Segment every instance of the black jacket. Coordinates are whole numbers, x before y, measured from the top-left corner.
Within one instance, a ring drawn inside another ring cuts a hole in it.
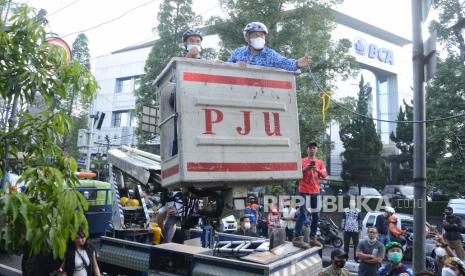
[[[68,275],[73,275],[75,267],[75,260],[76,248],[74,244],[75,243],[72,243],[68,245],[67,250],[65,254],[65,259],[64,270],[67,274]],[[93,275],[93,256],[95,252],[94,248],[89,244],[87,244],[85,248],[87,254],[89,259],[89,263],[87,267],[86,266],[87,275],[89,276]]]
[[[389,232],[389,223],[388,218],[387,218],[382,214],[381,214],[376,217],[375,226],[377,229],[379,234],[382,235],[387,235]]]
[[[443,226],[445,231],[445,235],[447,240],[460,240],[462,239],[461,235],[462,227],[462,223],[459,217],[456,216],[452,214],[453,215],[446,216],[445,220],[450,224]]]

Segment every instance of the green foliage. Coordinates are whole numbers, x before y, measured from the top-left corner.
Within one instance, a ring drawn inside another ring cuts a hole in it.
[[[139,89],[135,92],[136,98],[136,104],[135,114],[141,122],[143,106],[157,106],[158,102],[153,82],[162,70],[173,57],[185,56],[185,51],[182,44],[182,34],[187,30],[195,27],[200,24],[201,18],[195,15],[191,8],[192,4],[192,0],[164,0],[160,5],[160,11],[157,18],[158,23],[157,28],[159,39],[155,43],[149,55],[145,65],[145,73],[141,78],[141,84]],[[140,124],[136,130],[139,146],[143,150],[151,148],[145,144],[146,140],[154,137],[149,136],[141,130]],[[212,49],[204,48],[201,53],[204,58],[212,58],[216,55]]]
[[[384,183],[384,177],[385,167],[384,162],[381,158],[382,150],[382,144],[379,136],[376,132],[375,126],[372,120],[361,116],[357,116],[350,119],[348,124],[341,126],[340,137],[345,149],[343,153],[342,170],[341,176],[349,186],[354,185],[367,186],[381,188]],[[368,84],[364,84],[363,75],[359,84],[358,100],[356,112],[360,114],[369,114],[368,109],[368,105],[371,100],[371,93],[372,89]]]
[[[431,23],[430,30],[436,30],[438,34],[438,40],[444,47],[444,53],[439,57],[437,71],[435,77],[428,83],[426,91],[426,104],[427,118],[440,118],[465,113],[465,48],[464,35],[459,28],[453,27],[464,23],[463,14],[465,2],[456,0],[438,0],[433,3],[439,18]],[[449,195],[462,195],[463,191],[465,164],[464,156],[459,152],[465,149],[463,140],[458,144],[454,137],[465,138],[465,126],[462,118],[427,124],[427,163],[428,181],[434,190],[438,189]]]
[[[10,170],[9,164],[19,160],[24,164],[19,182],[26,184],[26,192],[20,193],[6,189],[0,192],[0,250],[10,253],[22,253],[29,248],[31,255],[50,252],[56,257],[63,257],[67,242],[75,236],[79,225],[87,226],[83,211],[87,208],[87,203],[81,194],[75,190],[66,188],[75,186],[78,180],[74,174],[77,168],[74,158],[64,155],[57,145],[70,130],[72,123],[69,116],[55,109],[56,103],[67,101],[71,89],[89,99],[96,91],[97,84],[93,76],[77,61],[66,65],[66,57],[58,48],[47,43],[43,22],[35,18],[36,11],[22,5],[11,11],[12,16],[6,28],[4,20],[0,23],[0,102],[4,102],[11,106],[16,98],[20,108],[17,115],[19,123],[0,124],[0,156],[3,160],[1,164],[0,179]],[[39,99],[42,103],[42,110],[34,115],[22,107],[28,107]]]
[[[218,34],[222,42],[222,48],[220,52],[220,58],[226,60],[232,50],[245,44],[242,31],[247,23],[255,21],[263,22],[267,26],[269,33],[266,37],[266,45],[285,56],[299,58],[308,53],[312,58],[312,71],[316,79],[325,82],[321,85],[329,91],[334,88],[336,78],[346,79],[351,76],[356,65],[355,59],[347,54],[351,46],[349,40],[331,41],[331,32],[335,26],[333,14],[330,7],[342,1],[290,0],[256,1],[236,0],[220,0],[221,6],[227,16],[223,18],[217,17],[210,18],[211,29]],[[323,143],[329,143],[323,136],[327,125],[322,121],[321,110],[321,100],[319,96],[319,90],[306,74],[302,74],[297,78],[300,138],[302,145],[309,141],[319,141]],[[339,116],[330,109],[327,115],[331,120]],[[294,10],[288,10],[289,6],[295,6]]]
[[[460,24],[463,29],[465,27],[463,21],[464,16],[463,12],[465,9],[465,2],[460,0],[433,0],[433,6],[438,14],[438,19],[433,21],[430,26],[430,30],[434,30],[437,31],[437,36],[438,40],[445,48],[450,56],[458,56],[460,59],[465,60],[465,46],[464,35],[461,31]]]
[[[414,146],[413,139],[413,125],[405,123],[398,123],[395,132],[391,132],[390,139],[395,143],[396,147],[400,150],[400,154],[397,156],[396,163],[400,165],[400,169],[397,173],[397,179],[396,179],[398,183],[408,183],[412,181],[413,175],[413,150]],[[413,106],[407,104],[404,100],[404,110],[400,106],[397,121],[413,121]]]
[[[72,45],[72,52],[73,60],[74,60],[81,63],[86,71],[90,71],[91,70],[90,63],[90,54],[88,44],[88,40],[87,36],[83,33],[80,33],[76,38]]]

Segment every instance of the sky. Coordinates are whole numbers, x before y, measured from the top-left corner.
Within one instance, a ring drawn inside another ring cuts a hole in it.
[[[156,36],[152,29],[156,26],[156,21],[159,5],[163,0],[37,0],[21,0],[38,9],[42,8],[47,10],[48,31],[55,33],[62,38],[71,46],[78,33],[84,31],[89,40],[89,46],[92,59],[126,47],[139,44],[153,40]],[[411,39],[411,17],[410,1],[406,0],[346,0],[336,9],[347,14],[382,28],[399,35]],[[200,14],[205,21],[212,16],[223,15],[218,0],[193,0],[193,9],[196,14]]]

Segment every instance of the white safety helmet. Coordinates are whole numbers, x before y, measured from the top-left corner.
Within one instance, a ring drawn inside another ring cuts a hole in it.
[[[385,206],[385,211],[392,214],[395,214],[395,209],[389,206],[387,206],[386,208]]]
[[[244,37],[249,36],[247,35],[251,32],[262,32],[266,34],[268,34],[268,32],[267,28],[263,23],[259,22],[250,22],[252,23],[248,23],[243,30],[243,33]]]

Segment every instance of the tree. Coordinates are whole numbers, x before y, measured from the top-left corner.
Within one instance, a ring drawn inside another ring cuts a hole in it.
[[[340,137],[344,147],[341,176],[347,184],[352,185],[381,187],[384,183],[384,162],[381,158],[382,150],[383,146],[380,138],[376,131],[374,123],[371,119],[360,116],[356,116],[349,120],[348,124],[341,126]],[[358,101],[356,109],[356,113],[369,116],[368,107],[371,97],[372,88],[368,84],[364,84],[363,75],[359,83]]]
[[[413,138],[413,125],[410,123],[398,123],[395,132],[391,132],[390,137],[391,141],[395,143],[397,148],[400,150],[400,154],[396,157],[396,163],[401,166],[397,174],[397,182],[403,183],[407,183],[412,181],[413,175],[413,151],[414,147]],[[404,100],[404,110],[400,106],[397,120],[398,122],[413,121],[413,106],[407,104]]]
[[[72,45],[72,50],[73,60],[80,62],[86,71],[90,71],[91,70],[90,61],[90,55],[87,36],[83,33],[80,33],[76,38]]]
[[[302,57],[306,52],[312,56],[312,74],[316,80],[324,80],[322,89],[329,91],[334,88],[334,83],[337,78],[345,79],[351,76],[356,65],[354,57],[347,55],[351,45],[350,41],[344,39],[336,42],[331,40],[331,32],[335,26],[333,13],[330,7],[341,2],[337,0],[318,1],[314,0],[282,0],[260,1],[232,0],[221,0],[220,3],[227,16],[224,18],[214,17],[209,20],[213,32],[218,34],[222,42],[220,57],[224,60],[228,57],[230,52],[236,48],[245,44],[243,37],[242,30],[247,23],[254,21],[262,22],[267,26],[269,33],[266,38],[266,45],[285,56],[297,58]],[[321,140],[327,125],[322,122],[320,92],[314,81],[308,78],[307,74],[302,74],[297,79],[299,116],[300,138],[302,142],[302,151],[306,142],[313,140]],[[295,6],[293,10],[287,10],[289,6]]]
[[[186,31],[200,24],[202,18],[195,15],[191,8],[192,4],[192,0],[164,0],[160,5],[159,13],[157,19],[158,24],[157,29],[159,37],[152,48],[145,65],[145,73],[141,78],[141,83],[139,89],[135,92],[136,96],[136,105],[135,114],[141,122],[142,110],[143,106],[149,106],[153,107],[158,105],[158,101],[153,84],[153,82],[165,66],[167,65],[171,58],[175,57],[184,56],[184,50],[182,47],[182,34]],[[136,131],[139,146],[143,149],[149,149],[145,144],[146,139],[152,138],[142,131],[140,124]],[[212,57],[213,53],[212,49],[202,49],[202,57]]]
[[[54,257],[64,257],[67,242],[74,237],[80,225],[84,225],[87,232],[87,224],[84,214],[87,204],[85,198],[73,187],[79,182],[75,174],[77,165],[74,159],[63,154],[57,144],[70,129],[71,121],[67,115],[54,109],[56,102],[66,101],[70,87],[89,98],[95,93],[97,86],[95,78],[77,61],[66,65],[66,59],[61,49],[47,43],[43,20],[36,16],[36,11],[24,5],[20,5],[11,11],[11,17],[7,27],[5,21],[0,21],[0,99],[15,107],[15,102],[19,108],[15,113],[10,108],[8,124],[0,126],[0,157],[2,158],[0,174],[3,184],[0,194],[0,250],[8,254],[21,253],[32,256],[42,253],[52,253]],[[26,188],[25,192],[14,192],[5,181],[7,171],[11,170],[11,162],[22,161],[21,176],[19,181],[25,184]],[[45,109],[35,114],[27,112],[23,107],[29,106],[40,97]]]
[[[436,30],[438,41],[442,44],[444,52],[438,57],[438,67],[434,78],[428,83],[426,91],[426,104],[427,118],[440,118],[465,113],[465,48],[464,35],[462,31],[465,27],[465,2],[457,0],[439,0],[432,3],[437,12],[439,18],[431,23],[430,30]],[[465,137],[465,126],[463,116],[461,118],[427,124],[427,154],[428,182],[436,189],[440,189],[444,192],[455,195],[463,190],[459,189],[463,184],[463,171],[465,171],[465,163],[462,159],[460,144],[455,143],[455,137]]]
[[[87,129],[88,125],[88,113],[89,105],[85,95],[80,94],[74,87],[70,87],[68,99],[60,104],[59,109],[72,118],[73,122],[70,133],[66,134],[63,138],[63,142],[60,146],[65,153],[74,157],[74,158],[78,158],[82,155],[77,145],[78,133],[79,129]],[[72,53],[72,62],[77,62],[81,64],[88,73],[91,69],[90,64],[90,55],[87,36],[81,32],[73,42],[71,51]]]

